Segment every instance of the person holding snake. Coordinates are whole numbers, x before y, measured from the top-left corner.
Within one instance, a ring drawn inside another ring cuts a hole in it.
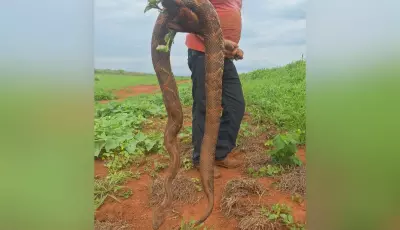
[[[225,45],[225,52],[224,68],[222,80],[222,105],[223,109],[215,154],[215,160],[214,177],[218,179],[221,175],[217,167],[234,168],[240,165],[238,161],[227,157],[228,155],[236,145],[236,141],[245,109],[245,103],[239,76],[234,63],[232,59],[243,59],[243,52],[237,47],[241,37],[242,22],[241,17],[242,0],[209,0],[215,8],[219,18],[225,43],[230,43],[230,45]],[[192,156],[193,163],[199,170],[200,148],[204,134],[205,114],[205,53],[204,40],[201,36],[190,33],[186,37],[186,45],[188,48],[188,65],[191,71],[193,104],[192,113],[192,142],[194,149]]]
[[[149,0],[145,12],[152,8],[157,8],[160,12],[154,26],[151,43],[151,53],[152,61],[159,83],[167,113],[168,119],[164,134],[164,144],[170,156],[170,164],[164,180],[165,197],[161,205],[153,211],[153,229],[159,229],[165,219],[166,211],[172,202],[172,182],[175,178],[180,167],[180,155],[177,135],[183,126],[183,114],[176,82],[171,68],[170,57],[170,49],[177,32],[189,33],[186,42],[188,49],[188,65],[192,72],[193,88],[193,143],[194,147],[193,160],[195,167],[199,169],[203,190],[208,200],[208,205],[205,214],[196,222],[196,226],[204,222],[212,212],[214,205],[214,177],[220,177],[219,173],[215,166],[233,168],[239,165],[238,161],[226,158],[228,154],[235,146],[237,137],[245,106],[239,77],[233,61],[243,58],[243,51],[238,48],[241,29],[241,0]]]

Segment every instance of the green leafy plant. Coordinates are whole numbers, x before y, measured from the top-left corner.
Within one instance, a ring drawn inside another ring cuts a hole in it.
[[[164,45],[158,45],[156,49],[157,51],[164,52],[169,52],[170,50],[171,45],[173,44],[175,35],[176,35],[176,31],[172,30],[168,30],[170,31],[165,35],[164,40],[166,44]],[[144,13],[152,9],[156,9],[162,12],[163,10],[159,5],[161,1],[162,0],[148,0],[148,3],[145,8]]]
[[[156,49],[157,51],[164,52],[169,52],[170,50],[171,45],[174,43],[174,39],[176,35],[176,31],[172,30],[169,30],[169,31],[165,36],[164,40],[166,44],[164,45],[158,45]]]
[[[149,139],[147,136],[142,133],[138,133],[137,135],[133,136],[128,136],[131,138],[122,139],[122,138],[117,141],[112,142],[113,145],[105,145],[105,151],[102,155],[104,159],[108,159],[106,165],[107,167],[115,169],[121,169],[129,165],[136,159],[135,155],[141,156],[148,153],[155,152],[161,148],[162,146],[160,142],[156,140]]]
[[[240,133],[239,134],[244,137],[247,137],[252,136],[252,132],[251,132],[249,123],[247,122],[243,122],[241,125],[240,129]]]
[[[202,226],[204,226],[204,223],[200,224],[199,226],[195,226],[195,222],[197,221],[193,220],[187,221],[183,220],[181,221],[180,230],[207,230],[207,228]]]
[[[191,159],[187,157],[184,157],[182,161],[182,166],[185,170],[189,170],[193,168],[193,164]]]
[[[132,164],[134,161],[135,163],[135,158],[125,153],[125,155],[113,155],[112,157],[106,158],[108,159],[105,164],[106,167],[110,169],[110,171],[117,171],[125,168]]]
[[[262,215],[266,216],[270,221],[278,221],[285,225],[291,230],[305,230],[305,229],[303,225],[298,223],[295,223],[294,220],[293,216],[291,215],[291,211],[290,207],[289,207],[284,204],[275,204],[269,209],[265,207],[262,207],[260,211]]]
[[[192,83],[190,83],[186,85],[179,85],[178,87],[180,100],[181,100],[182,105],[187,106],[192,106],[193,101],[191,87],[192,89]]]
[[[99,208],[103,204],[107,197],[110,197],[118,202],[121,201],[115,196],[121,196],[126,198],[132,195],[132,191],[129,192],[130,189],[121,185],[126,182],[128,178],[131,178],[133,174],[129,171],[121,171],[119,172],[113,172],[108,175],[104,178],[94,180],[94,199],[95,209]]]
[[[118,98],[111,92],[103,89],[99,89],[95,91],[95,93],[94,97],[95,101],[108,100],[113,100]]]
[[[168,168],[168,164],[166,163],[161,163],[156,161],[154,164],[154,168],[156,172],[159,172],[163,170],[164,169]]]
[[[162,9],[159,5],[161,2],[161,0],[148,0],[148,4],[146,6],[144,10],[144,14],[145,13],[150,10],[152,9],[156,9],[160,11],[162,11]]]
[[[141,157],[146,154],[158,152],[163,152],[163,138],[161,133],[144,134],[141,130],[146,120],[152,117],[163,117],[165,113],[161,104],[163,103],[151,98],[148,100],[126,101],[96,106],[95,123],[95,132],[94,136],[95,142],[95,152],[93,156],[107,160],[106,166],[115,170],[121,169],[129,165],[134,161],[137,160],[137,156]]]
[[[257,170],[256,170],[253,168],[248,168],[247,172],[253,177],[265,177],[274,176],[278,175],[283,172],[283,168],[279,166],[273,165],[266,165]]]
[[[125,199],[128,199],[131,195],[132,197],[133,192],[132,189],[125,187],[121,187],[120,185],[119,189],[120,187],[120,192],[119,190],[117,194],[120,198],[121,197]]]
[[[192,131],[192,127],[190,126],[186,127],[185,127],[182,132],[179,133],[178,137],[182,139],[183,141],[187,143],[191,141]]]
[[[156,171],[152,170],[151,170],[149,174],[151,176],[149,177],[156,178],[157,176],[157,175]]]
[[[300,160],[298,158],[296,154],[297,150],[298,137],[297,134],[278,134],[273,138],[272,142],[268,141],[264,144],[268,146],[273,146],[273,149],[268,152],[272,159],[275,163],[283,165],[300,165],[302,164]]]
[[[256,135],[255,130],[251,130],[250,124],[247,122],[243,122],[240,127],[240,129],[238,134],[237,141],[238,145],[241,145],[245,139],[246,138]]]
[[[306,142],[306,132],[304,130],[298,129],[297,128],[296,133],[298,137],[298,144],[305,144]]]

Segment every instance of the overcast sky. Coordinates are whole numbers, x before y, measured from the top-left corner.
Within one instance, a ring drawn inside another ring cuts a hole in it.
[[[242,37],[239,45],[245,53],[245,59],[235,63],[239,72],[245,72],[260,68],[267,68],[286,64],[292,61],[300,59],[302,54],[306,55],[306,0],[243,0],[243,22]],[[121,69],[132,71],[154,73],[150,55],[150,42],[153,26],[158,13],[155,9],[143,14],[147,0],[95,0],[95,68]],[[175,39],[171,54],[172,66],[175,75],[190,75],[187,65],[187,49],[184,43],[185,34],[179,33]]]

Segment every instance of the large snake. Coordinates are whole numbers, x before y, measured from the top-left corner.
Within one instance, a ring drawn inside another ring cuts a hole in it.
[[[180,156],[177,136],[183,125],[183,114],[177,86],[174,76],[171,69],[170,56],[170,50],[173,38],[177,32],[181,32],[197,34],[204,39],[205,49],[205,72],[206,106],[205,131],[201,147],[200,158],[200,176],[203,190],[208,200],[208,206],[206,212],[195,224],[197,226],[204,222],[211,214],[214,206],[214,169],[215,151],[220,123],[220,118],[222,110],[221,106],[222,88],[222,76],[224,68],[224,41],[219,19],[216,11],[212,4],[207,0],[148,0],[149,4],[146,8],[145,12],[151,8],[157,8],[160,12],[155,24],[153,31],[151,43],[151,54],[153,66],[157,76],[168,118],[164,134],[164,144],[170,156],[170,164],[164,182],[165,197],[160,206],[153,211],[153,229],[158,229],[163,223],[165,219],[165,212],[172,202],[172,182],[176,176],[180,167]],[[163,10],[158,6],[159,2],[163,6]]]

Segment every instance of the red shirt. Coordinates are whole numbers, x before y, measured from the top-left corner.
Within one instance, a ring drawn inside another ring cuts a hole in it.
[[[219,17],[223,35],[225,39],[230,40],[234,42],[239,43],[241,36],[242,23],[241,16],[242,0],[210,0],[216,10]],[[193,34],[187,34],[185,43],[188,48],[199,51],[204,52],[205,50],[204,44],[202,40]]]

